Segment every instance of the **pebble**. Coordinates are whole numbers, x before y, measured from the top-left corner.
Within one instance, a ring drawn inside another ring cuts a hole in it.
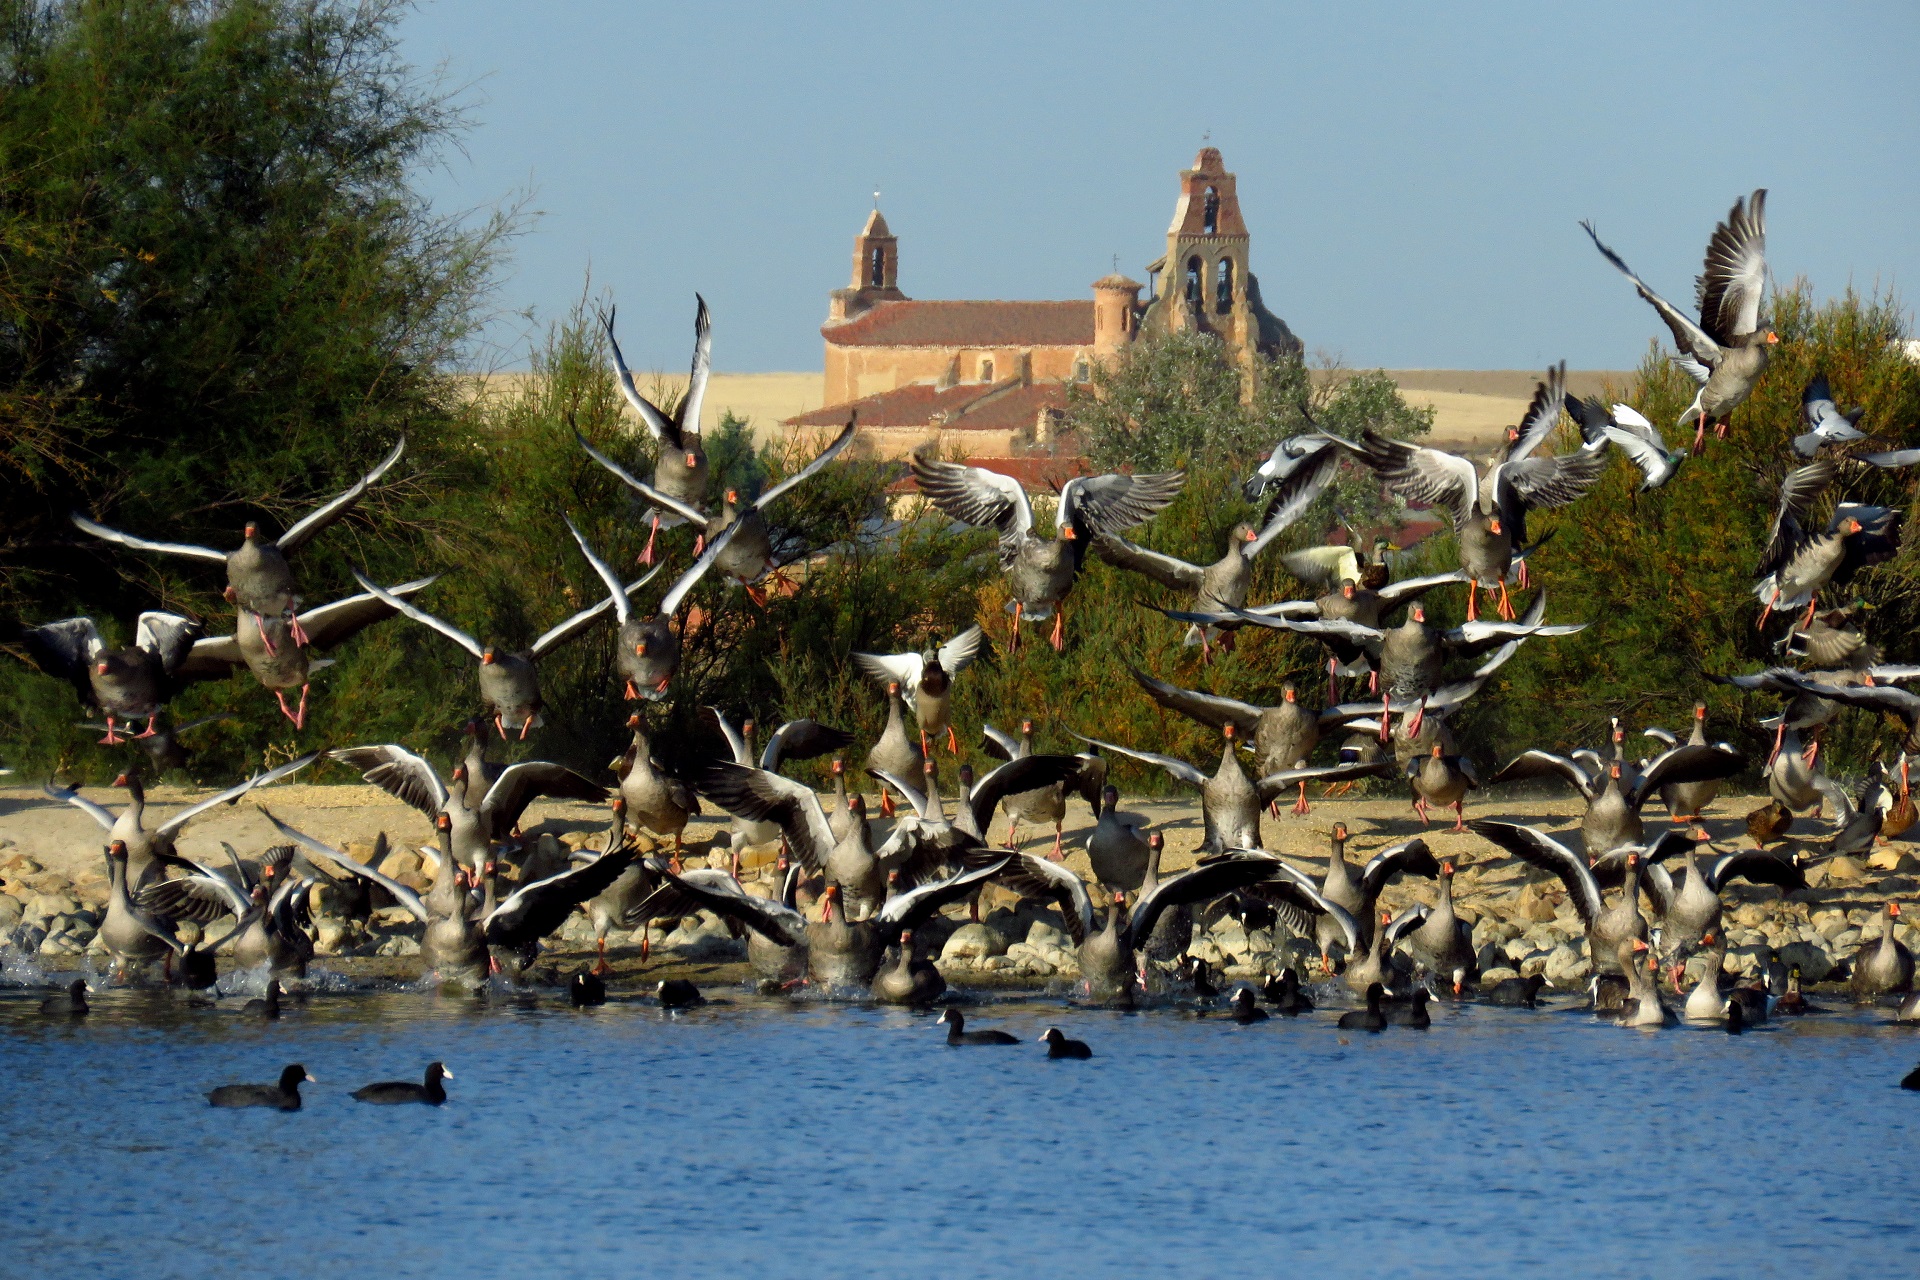
[[[1592,966],[1582,949],[1570,942],[1557,945],[1547,956],[1542,970],[1549,983],[1557,987],[1566,987],[1585,981],[1592,974]]]
[[[1860,881],[1865,878],[1865,872],[1858,861],[1847,855],[1839,855],[1825,862],[1825,882],[1830,883],[1847,883]]]
[[[1005,958],[1017,966],[1019,970],[1041,976],[1051,975],[1054,971],[1054,965],[1039,949],[1024,943],[1015,943],[1008,946],[1004,953]]]
[[[1006,938],[996,930],[983,923],[967,923],[955,930],[947,940],[939,955],[942,960],[961,958],[977,960],[1010,953],[1011,949]]]
[[[1033,947],[1061,947],[1067,944],[1068,936],[1063,930],[1043,920],[1035,920],[1025,935],[1026,944]]]

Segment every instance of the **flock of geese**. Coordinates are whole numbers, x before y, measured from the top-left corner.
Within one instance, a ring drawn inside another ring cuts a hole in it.
[[[210,990],[216,950],[231,945],[234,966],[269,970],[268,1002],[304,977],[313,952],[308,890],[325,881],[362,914],[378,896],[416,919],[424,966],[446,984],[530,979],[543,941],[579,910],[593,921],[602,963],[572,977],[576,1003],[603,1001],[607,934],[706,911],[733,930],[764,990],[801,987],[924,1008],[947,990],[925,944],[943,913],[975,909],[988,884],[1057,909],[1088,1001],[1126,1005],[1148,990],[1223,999],[1237,1021],[1297,1015],[1347,990],[1343,1027],[1426,1026],[1430,998],[1466,998],[1479,976],[1471,931],[1453,907],[1455,867],[1412,838],[1349,861],[1347,826],[1336,823],[1324,868],[1304,869],[1263,846],[1262,822],[1309,811],[1307,784],[1403,778],[1420,818],[1447,807],[1461,829],[1559,878],[1586,931],[1594,1012],[1633,1027],[1666,1025],[1689,957],[1711,958],[1679,1013],[1739,1028],[1770,1016],[1811,1011],[1794,971],[1726,987],[1721,892],[1732,881],[1803,888],[1805,860],[1769,848],[1799,812],[1833,809],[1831,853],[1856,852],[1914,822],[1907,755],[1920,751],[1920,698],[1899,687],[1920,669],[1883,663],[1856,610],[1821,610],[1817,599],[1898,552],[1901,512],[1839,499],[1824,524],[1812,515],[1822,494],[1870,468],[1913,465],[1920,450],[1861,451],[1870,436],[1816,376],[1754,588],[1761,622],[1791,614],[1780,667],[1724,678],[1783,698],[1766,773],[1772,800],[1748,822],[1757,847],[1722,850],[1697,820],[1745,758],[1708,735],[1703,703],[1686,738],[1648,727],[1660,751],[1633,759],[1622,724],[1597,748],[1526,751],[1484,782],[1447,725],[1523,643],[1576,633],[1587,623],[1548,623],[1527,516],[1582,499],[1620,450],[1653,489],[1669,482],[1689,457],[1632,407],[1567,396],[1564,364],[1550,371],[1493,457],[1482,462],[1364,431],[1354,440],[1316,430],[1279,441],[1244,487],[1266,517],[1231,530],[1219,561],[1194,565],[1127,540],[1181,492],[1183,473],[1082,475],[1061,487],[1048,531],[1013,478],[919,454],[910,467],[927,502],[956,521],[997,532],[1013,646],[1024,624],[1052,623],[1050,643],[1064,647],[1068,596],[1090,553],[1182,596],[1164,612],[1206,656],[1250,627],[1298,632],[1324,647],[1330,697],[1316,710],[1292,683],[1269,705],[1132,675],[1146,698],[1220,731],[1218,761],[1195,761],[1090,737],[1075,755],[1037,752],[1030,718],[1016,734],[985,727],[991,769],[942,782],[938,755],[959,756],[951,692],[988,642],[979,625],[909,652],[852,655],[889,704],[885,729],[863,760],[881,795],[876,815],[845,770],[853,735],[807,719],[782,723],[759,744],[755,725],[710,708],[730,757],[675,773],[656,755],[647,708],[672,695],[690,589],[716,568],[753,597],[801,550],[778,526],[777,500],[831,464],[853,438],[851,421],[805,466],[750,501],[729,489],[715,505],[698,423],[709,366],[709,312],[700,302],[688,393],[671,414],[641,396],[605,317],[618,384],[657,445],[648,479],[579,443],[645,503],[648,573],[627,583],[565,516],[562,522],[607,593],[517,652],[465,633],[421,607],[431,575],[308,606],[288,558],[355,504],[402,456],[404,441],[352,486],[273,539],[248,522],[234,551],[147,540],[74,515],[80,530],[130,549],[224,565],[231,633],[167,612],[142,613],[133,645],[113,649],[87,617],[48,623],[26,637],[33,658],[102,716],[106,743],[132,742],[162,768],[180,749],[165,704],[188,683],[245,670],[303,727],[311,672],[355,632],[396,615],[433,630],[476,660],[480,710],[449,773],[402,744],[362,745],[329,753],[416,810],[433,831],[431,886],[414,888],[382,870],[385,848],[359,858],[269,815],[285,842],[214,868],[182,855],[175,838],[191,819],[313,762],[307,754],[150,825],[137,766],[117,780],[129,802],[116,813],[71,789],[47,787],[102,825],[112,890],[100,936],[124,976],[161,962],[172,981]],[[1762,318],[1766,192],[1756,191],[1713,230],[1691,313],[1658,296],[1586,225],[1598,249],[1667,323],[1699,391],[1680,421],[1720,434],[1766,370],[1776,336]],[[1457,536],[1457,569],[1395,582],[1385,544],[1310,546],[1283,562],[1315,595],[1250,605],[1251,562],[1299,519],[1344,466],[1359,467],[1405,499],[1447,514]],[[630,738],[611,788],[557,762],[489,760],[489,739],[525,739],[541,726],[540,659],[611,621]],[[1223,993],[1219,973],[1187,953],[1194,930],[1222,917],[1315,940],[1324,982],[1313,991],[1294,968]],[[1205,836],[1193,867],[1162,872],[1163,838],[1120,812],[1107,761],[1141,760],[1198,794]],[[1851,796],[1820,769],[1819,729],[1846,706],[1898,715],[1910,729],[1899,759]],[[1576,847],[1533,826],[1465,818],[1474,791],[1537,778],[1563,780],[1586,801]],[[539,797],[610,802],[599,847],[557,855],[520,835],[520,816]],[[1911,989],[1913,963],[1887,903],[1884,932],[1851,963],[1852,995],[1865,1002]],[[658,530],[693,525],[694,557],[649,609],[634,604],[659,572]],[[706,803],[729,815],[728,855],[685,866],[684,828]],[[1064,864],[1061,827],[1075,798],[1094,812],[1086,879]],[[214,1104],[298,1106],[297,1064],[277,1084],[215,1090]],[[1384,913],[1380,893],[1403,876],[1435,880],[1434,901]],[[1467,622],[1446,628],[1427,620],[1424,596],[1464,586]],[[787,762],[834,754],[829,797],[781,772]],[[954,1046],[1011,1042],[948,1008],[943,1018]],[[1535,975],[1480,992],[1493,1003],[1533,1006],[1544,982]],[[771,882],[742,883],[742,852],[778,841]],[[47,1001],[50,1015],[85,1011],[84,983]],[[661,983],[656,997],[671,1008],[700,1000],[689,984]],[[1025,825],[1054,828],[1051,850],[1020,851]],[[1086,1046],[1049,1029],[1050,1057],[1087,1057]],[[441,1100],[437,1063],[422,1086],[371,1086]],[[1672,823],[1654,835],[1642,811],[1657,796]],[[188,943],[178,926],[227,922]],[[1563,418],[1572,420],[1571,449],[1553,451]]]

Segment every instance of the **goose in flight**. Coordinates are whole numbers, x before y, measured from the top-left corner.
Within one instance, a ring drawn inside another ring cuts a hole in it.
[[[656,444],[656,459],[652,490],[677,503],[697,507],[705,500],[709,468],[703,445],[700,417],[710,370],[711,333],[709,311],[703,297],[696,293],[695,343],[687,388],[671,417],[639,392],[614,335],[615,308],[602,318],[622,394],[641,419]],[[664,501],[646,514],[650,524],[649,541],[640,558],[642,564],[653,564],[657,534],[661,527],[676,527],[690,519],[681,509]],[[630,484],[634,481],[615,467],[615,473]]]
[[[1756,189],[1749,200],[1738,199],[1726,219],[1716,226],[1709,242],[1702,274],[1695,279],[1699,323],[1647,287],[1616,252],[1600,241],[1592,222],[1580,223],[1602,256],[1632,283],[1638,295],[1653,307],[1670,330],[1679,349],[1675,361],[1697,385],[1697,393],[1678,423],[1698,419],[1694,453],[1703,449],[1707,427],[1716,424],[1716,436],[1723,438],[1732,411],[1747,400],[1767,366],[1771,347],[1779,342],[1778,335],[1759,315],[1766,278],[1765,243],[1765,189]]]

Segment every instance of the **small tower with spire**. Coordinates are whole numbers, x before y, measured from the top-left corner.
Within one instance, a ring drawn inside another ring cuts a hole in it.
[[[878,302],[908,300],[898,286],[898,244],[878,206],[878,195],[876,191],[874,208],[854,242],[852,281],[848,288],[831,291],[828,323],[854,318]]]

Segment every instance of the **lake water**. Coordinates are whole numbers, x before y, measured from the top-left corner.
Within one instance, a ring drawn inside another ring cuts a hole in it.
[[[1698,1028],[1635,1033],[1565,1012],[1439,1007],[1431,1031],[1339,1032],[1328,1012],[1244,1027],[1174,1007],[1122,1014],[1030,999],[969,1007],[973,1023],[1019,1033],[1019,1047],[948,1049],[930,1015],[709,992],[728,1001],[674,1016],[635,1002],[576,1012],[559,999],[455,999],[401,992],[316,996],[270,1025],[144,993],[104,993],[84,1023],[47,1020],[18,988],[0,992],[0,1121],[11,1142],[13,1184],[0,1275],[543,1276],[1521,1275],[1825,1276],[1920,1271],[1912,1194],[1920,1096],[1895,1087],[1920,1056],[1920,1036],[1870,1012],[1779,1022],[1737,1038]],[[202,1091],[224,1082],[272,1080],[294,1060],[316,1076],[300,1113],[209,1109]],[[437,1057],[456,1073],[445,1108],[364,1106],[346,1095],[372,1079],[415,1078]],[[1051,1023],[1092,1044],[1093,1061],[1049,1062],[1032,1039]]]

